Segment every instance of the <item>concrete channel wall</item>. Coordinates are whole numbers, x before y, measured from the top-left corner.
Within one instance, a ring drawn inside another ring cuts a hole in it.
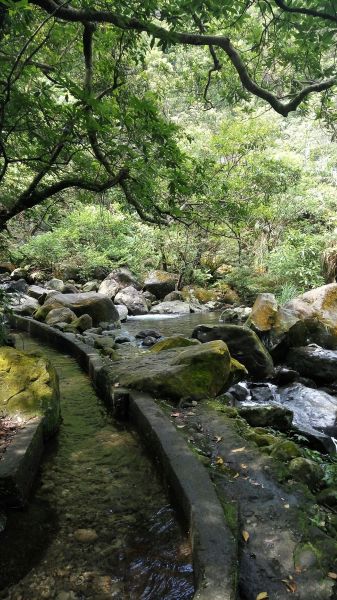
[[[237,553],[236,542],[226,522],[223,509],[206,469],[191,451],[185,441],[150,395],[130,390],[123,390],[111,386],[109,374],[113,368],[113,364],[107,366],[97,351],[77,340],[73,334],[63,333],[47,325],[26,317],[12,315],[11,324],[15,329],[24,331],[55,347],[60,351],[70,353],[89,375],[95,388],[108,407],[124,413],[136,427],[143,443],[148,447],[163,477],[173,504],[182,518],[191,541],[195,582],[196,588],[194,600],[236,600]]]

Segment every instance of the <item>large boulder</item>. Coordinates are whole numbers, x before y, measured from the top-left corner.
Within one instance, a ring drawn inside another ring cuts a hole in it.
[[[65,294],[59,293],[54,295],[47,299],[45,303],[41,308],[48,311],[48,307],[53,304],[55,309],[57,306],[65,306],[69,308],[78,316],[85,314],[91,315],[93,321],[93,325],[96,326],[101,322],[109,322],[119,326],[119,315],[112,301],[104,295],[93,292],[85,292],[87,293]]]
[[[184,398],[200,399],[216,396],[223,391],[236,373],[243,373],[242,366],[232,362],[227,345],[223,342],[218,340],[205,344],[193,346],[183,350],[179,348],[164,351],[157,353],[147,353],[132,359],[118,363],[114,363],[114,380],[124,387],[128,387],[143,391],[149,392],[155,396],[177,400]]]
[[[62,293],[64,289],[65,284],[64,284],[63,280],[57,278],[53,278],[46,283],[46,287],[49,289]]]
[[[61,307],[59,308],[55,308],[49,311],[45,319],[46,324],[52,326],[60,322],[65,323],[71,323],[76,320],[76,315],[70,308],[66,307]]]
[[[337,335],[337,283],[332,283],[309,291],[285,304],[283,308],[299,319],[314,318],[331,327]]]
[[[169,337],[165,338],[157,342],[152,346],[151,351],[155,353],[174,348],[179,348],[186,347],[194,345],[198,345],[200,344],[199,340],[187,338],[182,335],[174,335]]]
[[[21,294],[13,294],[10,298],[10,304],[11,308],[14,312],[23,316],[32,316],[39,307],[39,304],[37,300],[27,295]]]
[[[302,376],[311,378],[320,382],[337,382],[337,351],[327,350],[313,344],[314,345],[293,348],[289,351],[286,357],[286,364],[293,369],[299,372]]]
[[[272,376],[274,370],[272,358],[258,337],[257,334],[248,328],[229,324],[227,325],[214,326],[206,325],[199,325],[193,330],[192,337],[204,343],[214,340],[222,340],[227,344],[232,357],[236,359],[245,366],[249,373],[256,378]]]
[[[47,293],[46,289],[41,286],[36,285],[32,285],[28,288],[27,295],[38,300],[41,298],[45,298]]]
[[[192,311],[190,305],[191,304],[177,300],[175,301],[165,301],[153,306],[150,311],[151,313],[156,314],[188,314]]]
[[[178,275],[164,271],[157,270],[149,273],[144,283],[144,290],[148,291],[155,295],[157,299],[163,299],[166,295],[175,290],[176,285],[178,281]]]
[[[323,446],[329,451],[336,451],[335,445],[331,439],[331,436],[335,438],[337,434],[337,429],[335,425],[337,414],[337,398],[326,393],[320,390],[309,388],[299,383],[295,383],[279,390],[279,403],[292,411],[294,415],[293,421],[293,425],[305,435],[311,439],[316,441],[320,447]]]
[[[263,332],[270,331],[273,326],[275,322],[276,317],[278,308],[278,304],[274,295],[270,293],[262,293],[257,296],[248,320],[248,324],[255,330],[258,332]]]
[[[99,293],[104,294],[113,299],[114,299],[118,292],[123,289],[131,286],[137,290],[142,289],[139,283],[133,274],[126,268],[122,268],[112,272],[103,280],[98,289]]]
[[[9,347],[0,347],[0,412],[9,415],[16,415],[26,419],[38,416],[44,417],[43,424],[44,433],[47,438],[58,430],[60,419],[60,404],[58,382],[56,372],[47,359],[42,356],[28,354]]]
[[[148,308],[146,300],[141,292],[132,286],[127,286],[122,289],[116,294],[115,299],[115,303],[116,305],[120,304],[126,306],[130,315],[143,315],[148,313]]]

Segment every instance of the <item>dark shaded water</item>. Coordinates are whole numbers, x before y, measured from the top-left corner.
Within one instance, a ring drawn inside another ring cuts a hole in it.
[[[164,336],[168,336],[176,334],[182,334],[190,337],[194,328],[195,327],[200,324],[205,324],[214,325],[219,323],[220,312],[206,312],[202,313],[196,313],[184,315],[148,315],[133,317],[129,318],[126,323],[122,323],[122,331],[126,331],[133,335],[142,330],[149,329],[156,330]]]
[[[27,511],[13,511],[9,513],[8,525],[0,537],[0,596],[9,600],[38,600],[42,599],[71,600],[107,600],[111,598],[137,600],[188,600],[193,597],[193,578],[190,546],[181,531],[151,462],[143,451],[139,439],[135,433],[115,423],[96,396],[88,379],[72,358],[63,355],[23,335],[24,350],[42,351],[50,358],[60,375],[63,422],[58,436],[50,446],[33,499]],[[78,529],[90,530],[94,538],[91,542],[79,541]]]

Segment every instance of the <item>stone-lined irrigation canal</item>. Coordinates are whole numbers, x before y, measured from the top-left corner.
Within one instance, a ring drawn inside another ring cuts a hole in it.
[[[21,349],[28,351],[42,351],[51,361],[59,372],[63,419],[58,436],[50,443],[41,468],[41,474],[28,509],[9,512],[7,526],[0,539],[0,598],[11,600],[38,600],[43,599],[72,600],[89,599],[94,600],[123,599],[162,600],[188,600],[194,596],[190,546],[180,528],[152,464],[136,434],[113,420],[96,395],[87,377],[81,370],[74,359],[33,340],[25,335],[21,335]]]

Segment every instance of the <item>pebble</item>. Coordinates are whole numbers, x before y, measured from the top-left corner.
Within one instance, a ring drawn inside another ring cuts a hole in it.
[[[95,530],[91,529],[79,529],[74,532],[74,536],[77,541],[81,543],[91,543],[95,542],[98,538],[98,536]]]

